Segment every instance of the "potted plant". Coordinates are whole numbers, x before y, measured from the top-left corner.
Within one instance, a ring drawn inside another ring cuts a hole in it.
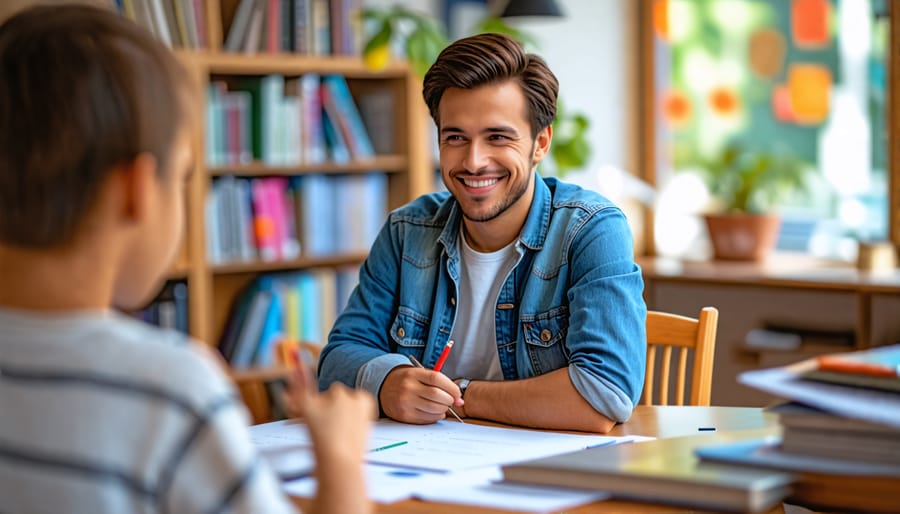
[[[760,261],[770,254],[776,243],[782,219],[773,209],[789,195],[805,191],[809,164],[784,149],[764,150],[750,150],[737,141],[726,145],[714,159],[700,161],[698,166],[707,183],[713,200],[705,218],[715,259]]]

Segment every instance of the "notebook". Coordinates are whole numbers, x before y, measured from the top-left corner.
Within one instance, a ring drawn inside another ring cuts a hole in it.
[[[900,345],[893,345],[862,351],[825,355],[817,358],[816,368],[804,374],[804,379],[868,388],[900,392]]]
[[[733,436],[721,434],[675,438],[589,449],[546,458],[525,461],[502,467],[504,480],[508,482],[563,486],[606,491],[614,497],[647,502],[680,505],[718,511],[745,512],[758,512],[767,510],[780,501],[788,494],[792,475],[782,472],[712,463],[702,463],[692,454],[699,445],[733,441]]]

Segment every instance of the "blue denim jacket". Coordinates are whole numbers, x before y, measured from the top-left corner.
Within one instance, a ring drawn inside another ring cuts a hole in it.
[[[634,261],[630,229],[621,210],[599,194],[553,179],[536,176],[533,203],[516,244],[519,261],[502,286],[495,310],[497,348],[503,375],[506,380],[529,378],[567,366],[574,388],[600,413],[615,421],[627,420],[642,391],[646,358],[645,325],[646,308],[642,297],[643,283],[640,270]],[[334,326],[320,358],[319,385],[323,389],[336,380],[369,391],[377,397],[385,377],[396,366],[409,364],[407,355],[414,355],[427,367],[433,367],[450,336],[456,315],[460,255],[457,240],[462,211],[448,192],[425,195],[391,213],[360,271],[360,282]]]

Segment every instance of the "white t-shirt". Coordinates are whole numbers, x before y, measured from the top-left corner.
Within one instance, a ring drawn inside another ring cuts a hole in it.
[[[454,379],[462,377],[483,380],[503,380],[503,375],[498,356],[495,320],[496,303],[504,281],[517,262],[518,256],[514,242],[495,252],[485,253],[472,250],[460,229],[459,244],[461,259],[456,319],[450,339],[454,341],[454,345],[442,369],[443,373]]]
[[[54,513],[94,513],[294,512],[271,469],[262,462],[249,437],[246,408],[215,362],[177,332],[158,329],[109,310],[46,314],[0,309],[0,508],[3,512]]]

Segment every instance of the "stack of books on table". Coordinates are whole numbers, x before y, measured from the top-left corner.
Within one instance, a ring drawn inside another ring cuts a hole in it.
[[[897,492],[900,487],[900,344],[871,350],[830,355],[809,360],[792,366],[748,372],[740,376],[740,382],[790,400],[772,409],[778,416],[782,429],[781,441],[758,441],[701,448],[696,452],[701,459],[786,470],[795,474],[794,491],[788,501],[816,508],[878,512],[899,512],[900,508]]]

